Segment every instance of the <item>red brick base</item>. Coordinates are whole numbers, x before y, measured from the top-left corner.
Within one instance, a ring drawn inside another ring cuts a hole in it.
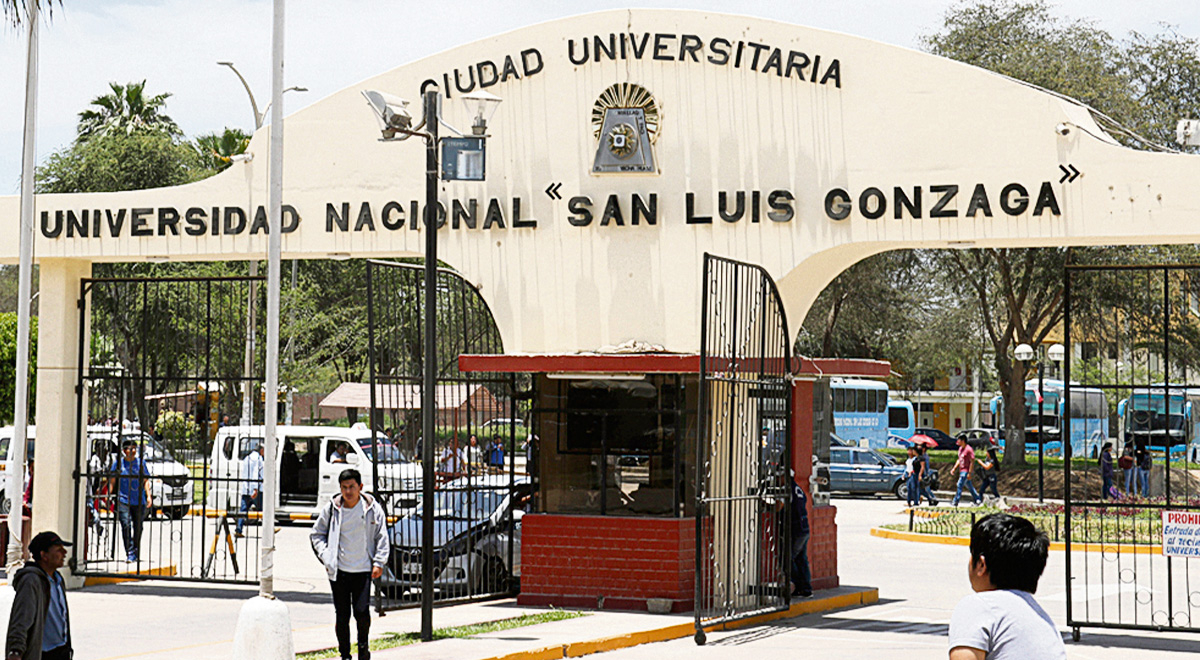
[[[648,598],[670,599],[672,612],[685,612],[693,609],[695,570],[695,520],[691,518],[639,518],[545,514],[530,514],[522,518],[522,564],[520,604],[607,609],[646,610]]]
[[[812,507],[810,518],[810,537],[808,552],[814,590],[837,588],[840,584],[837,563],[837,542],[836,507],[832,505]]]

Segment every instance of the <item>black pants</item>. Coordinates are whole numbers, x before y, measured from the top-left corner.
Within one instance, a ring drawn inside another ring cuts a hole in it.
[[[370,607],[370,573],[348,573],[339,570],[335,581],[331,582],[336,615],[335,628],[340,655],[345,660],[352,659],[349,624],[352,612],[357,625],[359,658],[364,660],[370,657],[369,649]]]
[[[42,651],[41,658],[44,660],[71,660],[72,654],[69,644],[63,644],[63,645],[47,651]]]
[[[800,532],[793,538],[791,576],[797,595],[810,595],[812,591],[811,578],[811,572],[808,560],[807,549],[810,532]]]

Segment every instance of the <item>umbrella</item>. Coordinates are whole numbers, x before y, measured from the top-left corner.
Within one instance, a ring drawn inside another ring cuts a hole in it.
[[[921,434],[914,434],[909,440],[914,445],[923,445],[930,448],[937,448],[937,441],[927,435]]]

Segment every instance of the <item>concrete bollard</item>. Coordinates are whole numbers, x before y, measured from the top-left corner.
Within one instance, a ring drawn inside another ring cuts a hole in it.
[[[260,596],[251,599],[244,604],[239,614],[233,646],[233,660],[295,660],[289,612],[286,605],[281,601]]]

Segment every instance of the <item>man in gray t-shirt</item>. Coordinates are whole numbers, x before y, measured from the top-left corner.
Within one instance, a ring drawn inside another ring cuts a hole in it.
[[[345,660],[351,659],[351,638],[349,624],[352,614],[356,622],[360,660],[369,660],[369,631],[370,627],[369,590],[370,580],[380,578],[390,552],[385,513],[377,500],[362,491],[361,474],[355,469],[345,469],[339,476],[340,492],[321,511],[310,535],[313,550],[324,566],[330,581],[335,608],[335,632],[341,657]]]
[[[1038,530],[1028,520],[998,512],[978,520],[971,530],[969,576],[974,593],[963,598],[954,609],[949,629],[949,660],[1025,660],[1029,658],[1056,660],[1067,658],[1061,635],[1050,618],[1033,597],[1046,563],[1050,543],[1045,533]]]

